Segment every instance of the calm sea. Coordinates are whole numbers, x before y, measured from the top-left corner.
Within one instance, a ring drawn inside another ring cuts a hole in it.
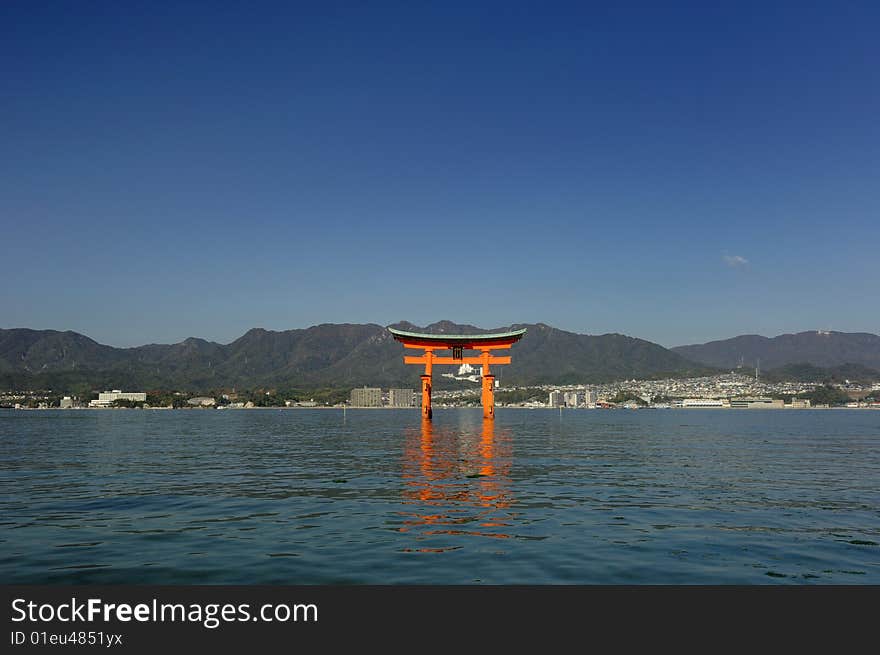
[[[505,584],[510,583],[880,583],[880,411],[814,410],[501,410],[494,425],[483,422],[479,410],[436,410],[433,425],[423,425],[417,411],[397,410],[14,411],[0,409],[0,583],[266,583],[270,584],[401,583]]]

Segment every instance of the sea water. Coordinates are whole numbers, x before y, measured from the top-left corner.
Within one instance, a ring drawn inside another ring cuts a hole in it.
[[[532,410],[499,408],[495,422],[482,420],[480,409],[436,409],[432,423],[422,422],[418,410],[0,410],[0,583],[311,584],[575,584],[880,583],[880,410]]]

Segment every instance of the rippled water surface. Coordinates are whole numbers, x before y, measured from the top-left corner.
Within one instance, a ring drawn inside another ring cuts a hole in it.
[[[839,410],[500,410],[494,425],[483,421],[479,410],[437,410],[432,425],[423,425],[416,410],[340,410],[26,411],[0,410],[0,583],[478,583],[880,583],[880,412]]]

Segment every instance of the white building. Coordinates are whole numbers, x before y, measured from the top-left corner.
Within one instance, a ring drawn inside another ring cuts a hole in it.
[[[194,397],[187,400],[187,404],[195,406],[206,407],[214,406],[216,402],[213,397]]]
[[[564,397],[562,391],[551,391],[549,395],[549,400],[548,405],[551,407],[561,407],[564,403]]]
[[[784,409],[784,403],[782,399],[775,399],[760,397],[762,398],[738,398],[730,400],[730,407],[735,408],[760,409]]]
[[[442,373],[441,376],[461,381],[468,381],[477,383],[481,383],[482,373],[482,367],[474,367],[464,362],[458,369],[456,373]],[[498,381],[496,379],[496,387]]]
[[[680,401],[676,401],[674,404],[675,407],[688,408],[730,408],[730,402],[724,399],[696,398],[687,398]]]
[[[114,390],[100,393],[98,399],[90,401],[89,407],[111,407],[116,400],[128,400],[134,402],[146,402],[146,393],[140,392],[123,392],[120,390]]]

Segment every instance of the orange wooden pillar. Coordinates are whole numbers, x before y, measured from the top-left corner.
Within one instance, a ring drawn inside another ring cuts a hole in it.
[[[428,419],[432,419],[432,408],[431,403],[432,383],[433,361],[433,349],[427,347],[424,352],[425,373],[421,376],[422,396],[422,417]]]
[[[431,396],[432,386],[432,376],[427,374],[421,375],[422,393],[421,409],[423,418],[428,419],[432,418]]]
[[[489,350],[482,350],[480,356],[482,367],[482,385],[481,402],[483,410],[483,417],[489,419],[494,418],[494,384],[495,376],[490,373],[490,368],[491,354]]]
[[[495,376],[491,374],[482,376],[482,397],[483,417],[487,419],[494,419],[495,414],[494,391]]]

